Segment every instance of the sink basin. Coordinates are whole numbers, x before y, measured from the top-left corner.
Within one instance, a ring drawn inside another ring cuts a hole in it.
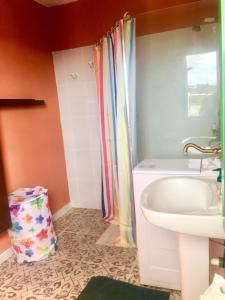
[[[149,222],[160,227],[181,233],[193,235],[210,238],[216,238],[225,239],[225,219],[222,215],[222,210],[216,202],[216,185],[214,180],[201,179],[192,177],[170,177],[158,180],[147,186],[147,188],[143,191],[141,199],[141,207],[145,216]]]
[[[217,203],[215,179],[202,179],[194,177],[180,177],[173,177],[163,178],[148,185],[141,195],[141,207],[144,214],[148,221],[157,226],[170,230],[176,231],[179,242],[179,252],[181,275],[182,300],[194,300],[199,299],[200,295],[205,291],[209,284],[209,238],[214,238],[225,239],[225,219],[222,215],[222,206]],[[197,267],[195,272],[192,270]]]

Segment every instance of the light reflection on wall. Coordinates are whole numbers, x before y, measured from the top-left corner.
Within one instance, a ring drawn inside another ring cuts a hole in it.
[[[187,77],[188,81],[188,117],[198,117],[203,116],[206,105],[208,101],[214,101],[217,93],[217,55],[216,51],[212,52],[190,55],[186,56],[186,60],[188,75]]]
[[[219,54],[219,44],[216,24],[211,24],[201,25],[201,31],[195,32],[192,27],[155,34],[148,35],[137,38],[137,113],[138,143],[139,159],[152,158],[184,158],[183,153],[183,141],[195,143],[203,147],[206,147],[219,142],[219,96],[220,91],[219,86],[220,73]]]

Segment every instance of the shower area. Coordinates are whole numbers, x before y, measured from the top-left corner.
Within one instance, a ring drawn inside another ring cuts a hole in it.
[[[165,159],[184,158],[182,150],[185,144],[192,142],[205,147],[215,146],[220,143],[219,120],[219,67],[218,9],[216,0],[203,0],[190,3],[130,16],[136,21],[136,86],[136,108],[137,148],[138,163],[145,159]],[[93,51],[94,45],[53,52],[54,65],[58,92],[61,123],[63,135],[71,207],[82,208],[100,209],[103,207],[101,142],[100,129],[100,115],[99,100],[96,83],[96,69],[93,59]],[[202,157],[198,152],[192,151],[188,157],[197,158]],[[135,219],[129,216],[129,221],[135,229]],[[128,196],[128,208],[132,206],[132,196]],[[132,194],[132,175],[129,171],[131,186],[129,190]]]
[[[149,158],[184,158],[182,151],[185,144],[192,143],[205,147],[215,146],[219,144],[219,62],[219,35],[217,23],[217,16],[218,12],[217,1],[199,1],[189,4],[152,12],[137,16],[137,86],[137,119],[138,155],[139,161]],[[189,158],[200,157],[200,153],[194,150],[189,153]]]

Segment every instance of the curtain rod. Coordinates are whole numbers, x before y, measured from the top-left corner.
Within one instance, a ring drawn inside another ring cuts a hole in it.
[[[117,20],[119,21],[116,21],[115,25],[111,27],[109,31],[108,30],[106,36],[101,37],[99,41],[99,43],[98,41],[95,45],[96,47],[100,45],[103,41],[104,37],[105,37],[113,33],[113,31],[119,26],[119,22],[121,21]],[[129,12],[125,12],[122,19],[125,21],[133,20],[132,19],[132,17],[130,13]]]

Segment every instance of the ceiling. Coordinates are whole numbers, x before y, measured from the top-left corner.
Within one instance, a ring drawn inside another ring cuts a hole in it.
[[[79,0],[33,0],[47,7],[57,6],[58,5],[62,5],[67,3],[74,2],[78,1]]]

